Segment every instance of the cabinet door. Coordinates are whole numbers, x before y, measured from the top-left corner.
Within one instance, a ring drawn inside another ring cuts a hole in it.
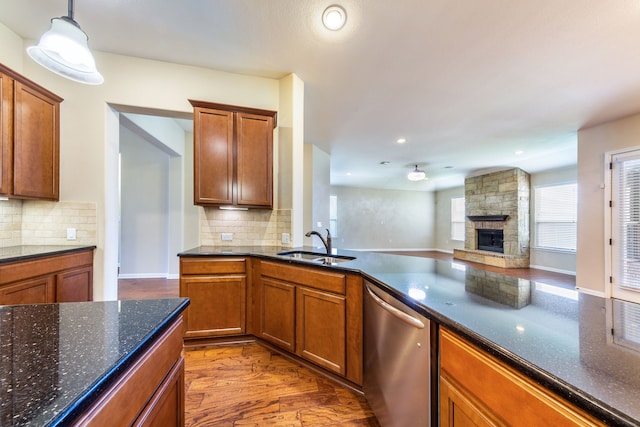
[[[272,207],[273,171],[272,139],[273,135],[273,117],[242,113],[237,113],[237,136],[237,205]]]
[[[231,205],[233,200],[234,155],[233,148],[233,113],[228,111],[198,108],[194,109],[194,204],[222,204]]]
[[[302,287],[297,289],[297,305],[296,332],[297,336],[296,347],[297,354],[317,364],[341,375],[346,375],[346,342],[345,338],[346,322],[346,308],[345,297]]]
[[[73,302],[92,301],[93,279],[93,267],[85,267],[61,273],[56,275],[56,302]]]
[[[490,411],[462,389],[449,382],[445,377],[440,376],[440,426],[445,427],[478,427],[501,426],[505,424],[493,418]]]
[[[160,386],[143,412],[133,425],[136,427],[140,426],[151,427],[179,427],[184,426],[184,418],[185,413],[184,406],[184,360],[182,357],[176,364]]]
[[[190,277],[181,279],[181,296],[189,297],[192,301],[185,312],[186,338],[245,334],[246,304],[246,275],[232,276]]]
[[[40,92],[15,81],[14,127],[14,195],[19,197],[55,200],[59,199],[59,102]]]
[[[295,286],[290,284],[262,277],[261,283],[261,299],[260,303],[262,308],[260,323],[260,337],[277,345],[282,348],[291,352],[295,352],[294,338],[295,340]]]
[[[0,305],[28,304],[49,303],[54,302],[54,288],[52,276],[43,277],[24,281],[10,285],[4,286],[0,288]]]
[[[0,194],[5,195],[10,195],[13,190],[13,182],[12,178],[13,174],[13,100],[14,80],[8,76],[0,73],[0,174]]]

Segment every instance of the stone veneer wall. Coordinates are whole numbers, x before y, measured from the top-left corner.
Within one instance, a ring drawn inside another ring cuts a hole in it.
[[[238,210],[223,210],[216,208],[203,208],[200,215],[200,244],[206,246],[281,246],[281,233],[291,233],[291,210],[283,210],[250,209],[246,211]],[[233,233],[233,241],[222,241],[221,233]]]
[[[530,178],[528,173],[518,168],[482,175],[465,179],[465,216],[495,215],[509,215],[508,219],[504,221],[471,221],[467,217],[465,227],[465,251],[454,251],[454,257],[471,261],[511,268],[516,267],[527,267],[529,263],[529,218]],[[477,250],[477,229],[498,229],[504,231],[504,254],[495,253]]]

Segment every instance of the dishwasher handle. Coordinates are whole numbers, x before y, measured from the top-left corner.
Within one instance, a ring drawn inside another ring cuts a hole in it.
[[[421,320],[414,317],[402,311],[388,303],[383,300],[379,297],[372,291],[368,285],[365,285],[366,289],[373,300],[377,304],[382,308],[388,312],[402,321],[418,329],[424,329],[425,325]]]

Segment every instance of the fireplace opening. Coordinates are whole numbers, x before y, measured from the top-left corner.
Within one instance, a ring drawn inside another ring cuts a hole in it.
[[[501,253],[504,253],[504,245],[503,247],[504,234],[503,230],[483,229],[477,229],[477,249]]]

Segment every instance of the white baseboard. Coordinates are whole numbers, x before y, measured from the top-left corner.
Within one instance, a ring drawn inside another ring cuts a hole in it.
[[[178,278],[177,274],[175,277],[169,277],[175,275],[169,275],[166,273],[140,273],[138,274],[120,274],[118,275],[118,279],[135,279],[160,278],[165,279],[174,278]]]
[[[607,298],[606,293],[601,291],[598,291],[586,288],[581,288],[576,286],[576,289],[581,293],[582,293],[599,297],[603,298]]]
[[[534,265],[530,265],[529,268],[537,269],[542,270],[553,272],[570,275],[575,276],[576,276],[576,272],[574,271],[558,269],[544,266]]]

